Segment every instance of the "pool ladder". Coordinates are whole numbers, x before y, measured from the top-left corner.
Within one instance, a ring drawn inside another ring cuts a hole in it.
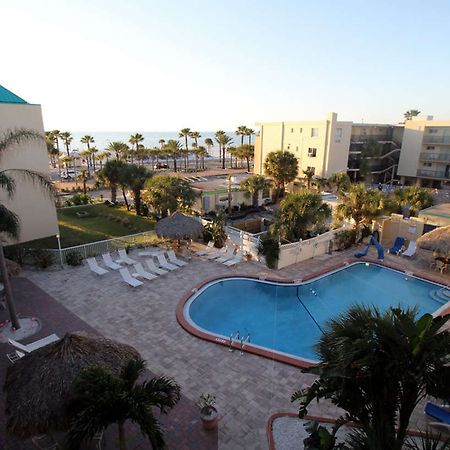
[[[240,331],[238,330],[235,332],[230,334],[230,338],[229,351],[233,353],[235,346],[233,346],[233,343],[237,342],[239,346],[241,356],[242,354],[243,356],[243,351],[245,347],[245,345],[251,342],[250,332],[244,337],[240,335]]]

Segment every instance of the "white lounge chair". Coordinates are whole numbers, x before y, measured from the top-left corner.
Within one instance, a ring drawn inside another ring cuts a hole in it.
[[[222,263],[225,265],[229,267],[236,265],[242,262],[243,254],[244,253],[240,250],[236,253],[235,257],[224,262]]]
[[[143,283],[132,276],[127,268],[122,268],[120,269],[119,270],[120,274],[124,282],[128,284],[133,287],[137,287],[143,284]]]
[[[132,274],[132,276],[137,278],[140,277],[144,278],[148,280],[152,280],[157,278],[157,276],[149,272],[145,271],[145,270],[141,263],[138,263],[134,265],[134,268],[136,272]]]
[[[6,355],[8,359],[11,363],[14,363],[26,355],[22,352],[18,350],[15,351],[10,353],[9,353]]]
[[[89,267],[91,271],[99,275],[103,275],[109,272],[109,271],[103,268],[98,265],[96,259],[92,257],[93,258],[87,258],[87,262]]]
[[[201,256],[207,255],[209,253],[213,250],[214,246],[214,241],[209,241],[205,249],[204,250],[200,250],[196,252],[196,255]]]
[[[176,255],[173,250],[168,250],[167,253],[169,261],[169,262],[181,267],[182,267],[188,264],[188,263],[182,260],[178,259]]]
[[[150,271],[154,273],[159,275],[163,275],[168,273],[168,271],[160,268],[156,266],[154,261],[152,258],[146,260],[147,265]]]
[[[211,252],[211,254],[207,256],[207,259],[211,260],[214,259],[221,257],[226,253],[227,249],[225,246],[215,251]]]
[[[9,338],[9,343],[19,350],[26,353],[30,353],[33,351],[50,344],[59,340],[59,337],[55,334],[53,334],[41,339],[26,345]]]
[[[102,258],[106,266],[111,269],[116,270],[117,270],[123,267],[122,266],[113,261],[111,256],[110,253],[106,253],[102,255]]]
[[[149,247],[151,248],[146,248],[142,251],[138,252],[138,256],[142,257],[149,256],[155,256],[160,253],[161,253],[161,250],[157,247]]]
[[[216,261],[217,262],[223,263],[228,260],[233,259],[234,255],[234,248],[232,247],[227,247],[227,249],[225,253],[222,257],[217,258]]]
[[[125,249],[119,249],[118,252],[120,258],[115,262],[120,263],[118,264],[123,263],[130,265],[133,265],[137,263],[137,261],[136,261],[131,258],[129,258]]]
[[[165,257],[164,254],[158,254],[157,257],[160,267],[167,269],[171,271],[175,270],[179,267],[175,265],[168,262]]]
[[[410,241],[408,247],[402,254],[403,256],[412,257],[415,253],[417,249],[417,245],[416,241]]]

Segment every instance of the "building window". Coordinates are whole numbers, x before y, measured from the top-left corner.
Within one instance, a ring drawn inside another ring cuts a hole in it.
[[[311,157],[316,157],[316,155],[317,149],[315,148],[308,148],[308,156]]]
[[[429,128],[428,131],[429,134],[436,134],[438,133],[438,129],[434,128]]]
[[[311,137],[318,137],[319,133],[319,129],[317,128],[311,128]]]
[[[343,129],[341,128],[337,128],[336,131],[336,137],[337,139],[341,139],[343,134]]]
[[[294,128],[291,128],[291,133],[294,133]]]
[[[427,146],[426,149],[429,150],[435,150],[435,146]]]
[[[426,162],[422,164],[424,165],[422,166],[427,167],[431,167],[432,165],[432,163]]]
[[[315,167],[308,166],[307,169],[309,171],[311,170],[313,175],[315,175]]]

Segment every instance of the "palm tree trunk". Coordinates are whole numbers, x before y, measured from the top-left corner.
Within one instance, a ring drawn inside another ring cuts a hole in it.
[[[141,202],[140,191],[136,191],[138,192],[133,193],[134,197],[134,201],[135,207],[136,215],[140,215],[141,213]]]
[[[222,169],[225,169],[225,146],[223,146],[222,149]]]
[[[118,422],[118,431],[119,445],[119,449],[122,450],[127,450],[124,427],[124,422],[122,421],[123,422]]]
[[[174,171],[176,174],[177,170],[177,163],[176,158],[174,155],[173,160]]]
[[[2,280],[4,287],[6,302],[8,309],[12,325],[16,330],[20,328],[20,324],[17,315],[15,307],[14,300],[8,275],[4,253],[3,249],[3,245],[0,244],[0,272]]]
[[[247,165],[247,172],[250,172],[250,166],[249,157],[246,157]]]
[[[126,204],[127,210],[128,211],[130,211],[129,203],[128,202],[125,191],[125,186],[122,186],[122,192],[125,204]]]
[[[116,202],[117,194],[117,186],[115,185],[111,185],[111,202],[114,203]]]
[[[87,192],[86,185],[86,179],[87,178],[83,177],[83,193],[85,196]]]

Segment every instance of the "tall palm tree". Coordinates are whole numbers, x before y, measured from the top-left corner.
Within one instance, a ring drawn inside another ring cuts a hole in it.
[[[238,126],[236,131],[235,132],[236,135],[241,137],[241,146],[244,145],[244,136],[246,136],[247,130],[248,128],[244,125],[240,125],[242,126]]]
[[[307,181],[307,189],[310,190],[311,186],[311,182],[315,174],[315,169],[311,167],[306,168],[308,169],[302,171]]]
[[[105,182],[109,185],[111,192],[111,202],[115,204],[117,197],[117,189],[122,177],[123,170],[126,165],[126,163],[118,159],[113,159],[105,163],[101,171],[97,172],[97,175],[99,179]]]
[[[250,160],[253,159],[254,155],[254,145],[245,144],[239,147],[238,148],[238,153],[240,157],[245,159],[246,161],[247,168],[247,172],[250,172]]]
[[[184,138],[185,142],[185,151],[184,149],[185,155],[185,168],[186,170],[189,164],[188,157],[189,153],[188,142],[188,136],[189,138],[191,132],[190,128],[183,128],[179,133],[179,137],[182,138]]]
[[[60,135],[60,137],[64,143],[64,144],[66,148],[67,156],[70,156],[70,145],[73,139],[70,132],[61,132]]]
[[[46,133],[45,131],[45,141],[46,143],[48,156],[50,157],[50,162],[53,168],[56,168],[57,162],[57,156],[59,156],[59,152],[57,148],[55,146],[55,140],[53,135],[51,131],[47,131]]]
[[[407,205],[412,216],[415,216],[420,210],[428,207],[433,204],[433,198],[429,189],[417,186],[406,186],[408,187],[400,188],[396,189],[392,194],[391,198],[395,206],[398,213],[402,213],[402,209]]]
[[[248,178],[240,183],[241,188],[245,191],[252,195],[252,206],[257,209],[258,205],[258,200],[259,192],[270,189],[272,185],[272,181],[261,175],[253,175]]]
[[[141,192],[144,188],[145,183],[153,174],[143,166],[139,166],[135,164],[128,164],[124,169],[124,174],[123,179],[126,185],[132,192],[136,215],[141,215]]]
[[[100,165],[100,171],[103,167],[103,162],[106,158],[106,162],[110,156],[110,154],[109,152],[105,150],[105,151],[99,153],[94,157],[96,158]]]
[[[17,239],[20,234],[20,219],[14,212],[7,208],[4,204],[0,203],[0,272],[5,291],[6,303],[8,308],[12,326],[16,329],[20,329],[20,323],[17,317],[15,306],[5,260],[3,249],[2,235],[12,239]],[[0,188],[6,191],[7,198],[12,199],[16,191],[17,185],[17,180],[30,181],[41,188],[51,199],[55,193],[53,185],[49,179],[42,174],[28,169],[2,169],[0,172]],[[44,142],[44,137],[39,133],[32,130],[21,128],[22,129],[8,130],[0,137],[0,160],[8,152],[16,150],[16,145],[22,145],[32,141],[40,141]]]
[[[95,162],[97,158],[96,157],[97,152],[98,154],[98,150],[96,147],[92,147],[89,149],[90,159],[91,157],[92,166],[95,173],[96,168],[95,163]]]
[[[86,181],[87,181],[89,177],[89,173],[86,169],[82,168],[81,170],[80,168],[79,178],[82,183],[83,187],[83,194],[85,195],[87,194],[87,190]]]
[[[90,144],[94,143],[95,141],[93,137],[89,135],[84,135],[80,140],[80,142],[86,144],[88,151],[90,148]]]
[[[176,140],[171,139],[164,145],[164,149],[171,158],[172,156],[173,162],[174,172],[177,172],[177,159],[182,153],[182,148],[180,142]]]
[[[198,140],[201,136],[200,132],[196,131],[192,131],[189,133],[189,137],[194,140],[196,146],[198,147]]]
[[[134,152],[137,154],[139,147],[139,146],[144,140],[144,138],[142,134],[136,133],[135,134],[130,136],[129,143],[133,146],[134,144]],[[131,159],[131,163],[133,163],[133,152],[130,152]]]
[[[149,440],[153,449],[161,449],[165,447],[163,432],[153,410],[156,407],[161,413],[165,414],[179,402],[181,388],[173,379],[164,376],[156,377],[138,384],[138,379],[145,373],[145,361],[140,359],[130,361],[122,370],[120,376],[112,375],[104,369],[99,367],[94,367],[83,370],[74,381],[71,387],[70,409],[73,415],[73,421],[67,437],[69,449],[78,449],[85,439],[91,439],[98,433],[104,431],[110,424],[117,423],[119,434],[119,450],[126,450],[126,443],[124,425],[127,420],[131,420],[139,426],[141,431]]]
[[[416,109],[412,109],[407,111],[404,114],[405,120],[410,120],[414,117],[419,115],[422,112]]]
[[[294,181],[298,174],[298,161],[294,154],[282,150],[274,152],[270,152],[267,157],[264,163],[265,173],[273,178],[276,188],[275,199],[274,197],[275,203],[284,193],[285,185],[290,182]]]
[[[221,142],[222,138],[225,134],[225,131],[221,130],[215,132],[215,139],[216,141],[219,145],[219,158],[220,164],[222,161],[222,146]]]
[[[204,169],[205,169],[205,157],[207,157],[209,155],[207,149],[203,146],[199,146],[196,151],[196,153],[200,159],[201,161],[201,168]]]
[[[219,152],[221,149],[222,155],[222,169],[225,169],[226,155],[226,150],[228,145],[232,143],[232,139],[224,132],[220,130],[220,131],[216,132],[216,140],[219,144]]]
[[[52,130],[51,133],[55,142],[56,146],[56,148],[58,149],[58,153],[60,151],[59,142],[59,138],[61,138],[61,134],[60,130],[54,129],[56,130]]]
[[[255,133],[254,129],[248,128],[246,130],[246,136],[248,136],[248,145],[252,145],[252,137]]]
[[[126,153],[128,149],[128,145],[123,142],[119,141],[115,141],[108,144],[107,150],[108,150],[115,153],[116,157],[116,159],[122,159]]]

